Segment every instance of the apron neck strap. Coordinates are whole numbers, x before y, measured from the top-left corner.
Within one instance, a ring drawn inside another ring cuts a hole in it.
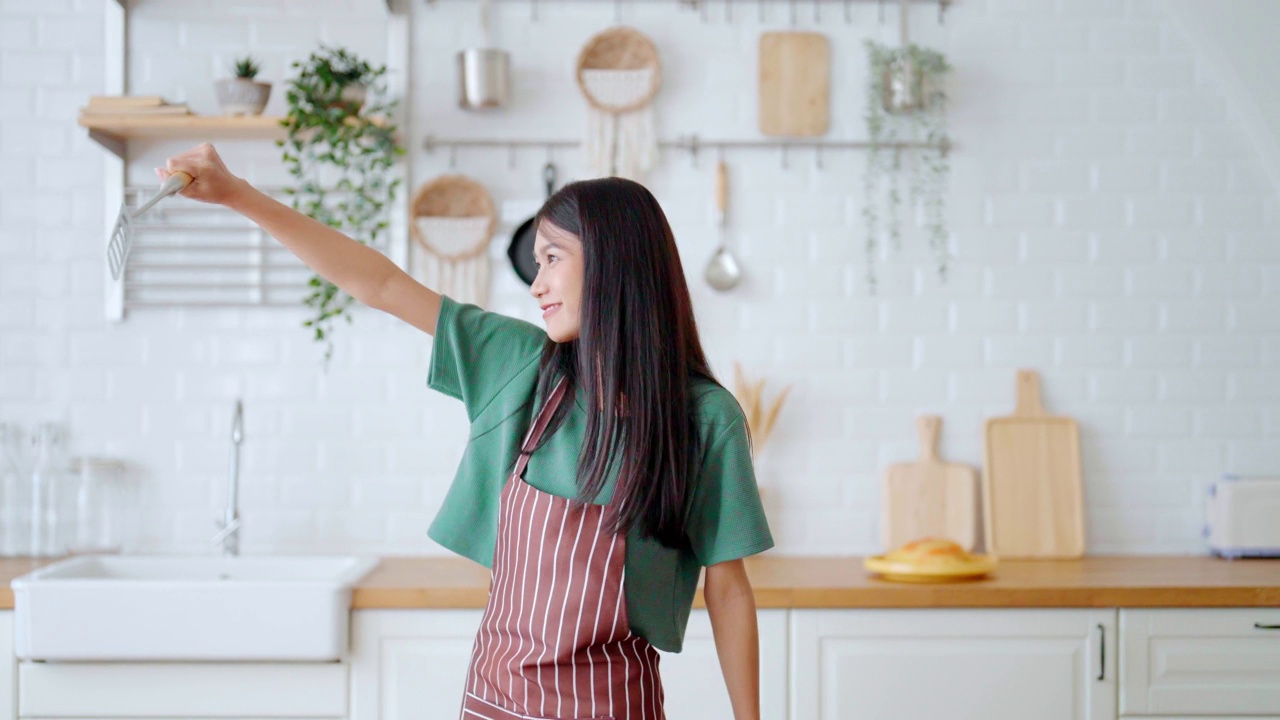
[[[556,410],[560,404],[566,391],[566,381],[562,378],[555,387],[539,412],[523,443],[513,473],[521,478],[533,450],[537,445]]]

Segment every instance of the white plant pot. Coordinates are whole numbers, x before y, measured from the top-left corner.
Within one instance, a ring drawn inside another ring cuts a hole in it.
[[[230,78],[216,81],[216,92],[219,105],[225,115],[261,115],[270,97],[271,84],[242,78]]]
[[[365,101],[367,92],[367,87],[362,83],[350,83],[343,86],[339,95],[339,103],[343,106],[353,115],[359,113]]]

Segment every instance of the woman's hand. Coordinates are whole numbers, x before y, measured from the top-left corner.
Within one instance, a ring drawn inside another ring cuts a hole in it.
[[[183,196],[204,202],[225,205],[230,205],[250,188],[247,183],[230,172],[211,144],[205,143],[166,160],[166,169],[155,168],[158,176],[162,181],[175,171],[182,171],[192,176],[193,180],[179,193]]]

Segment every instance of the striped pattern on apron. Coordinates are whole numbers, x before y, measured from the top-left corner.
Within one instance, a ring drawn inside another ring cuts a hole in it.
[[[589,504],[575,509],[570,500],[542,492],[522,480],[528,459],[565,392],[564,381],[557,385],[526,437],[517,463],[502,490],[490,595],[473,650],[462,711],[462,720],[573,720],[591,718],[618,720],[664,720],[658,652],[645,640],[630,633],[625,600],[625,536],[607,532],[606,507]]]

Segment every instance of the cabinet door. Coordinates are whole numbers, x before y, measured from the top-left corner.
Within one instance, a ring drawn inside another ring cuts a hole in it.
[[[16,712],[16,698],[15,694],[16,680],[16,668],[13,641],[13,612],[8,610],[0,611],[0,720],[13,720]]]
[[[796,610],[792,612],[791,718],[799,720],[915,720],[919,718],[948,718],[954,720],[1099,720],[1116,717],[1115,610],[1022,610]]]
[[[460,712],[465,677],[482,614],[480,610],[443,610],[361,610],[352,613],[353,648],[351,720],[457,720]]]
[[[682,653],[661,653],[661,672],[665,697],[665,713],[668,720],[704,720],[708,718],[733,718],[732,710],[714,642],[708,613],[704,610],[695,610],[690,617]],[[758,617],[760,643],[760,687],[762,720],[784,720],[786,711],[787,671],[787,610],[759,610]]]
[[[19,717],[26,718],[296,718],[345,718],[349,707],[348,664],[335,662],[236,662],[20,662],[18,672]]]
[[[1208,609],[1126,609],[1120,611],[1122,678],[1120,713],[1127,715],[1280,715],[1280,608],[1212,608]]]

